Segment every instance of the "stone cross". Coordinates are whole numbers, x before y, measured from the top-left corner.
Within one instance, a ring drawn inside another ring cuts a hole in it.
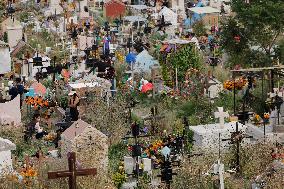
[[[76,169],[76,157],[75,152],[71,152],[69,157],[68,158],[68,164],[69,170],[65,171],[49,172],[48,173],[48,179],[53,179],[69,177],[69,189],[76,189],[76,177],[79,176],[95,175],[97,174],[97,170],[96,168],[86,169]]]
[[[230,117],[229,116],[228,112],[224,112],[223,109],[223,107],[218,107],[218,112],[215,112],[214,114],[215,118],[219,118],[219,120],[220,128],[223,129],[224,127],[224,118]]]

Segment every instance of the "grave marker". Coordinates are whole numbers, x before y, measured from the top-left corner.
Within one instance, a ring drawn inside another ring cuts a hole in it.
[[[230,117],[229,116],[228,112],[224,112],[223,109],[223,107],[218,107],[218,112],[215,112],[214,114],[215,118],[219,118],[219,120],[220,128],[223,129],[224,127],[224,118]]]

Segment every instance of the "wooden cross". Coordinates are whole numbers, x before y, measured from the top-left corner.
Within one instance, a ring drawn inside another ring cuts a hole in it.
[[[85,169],[81,169],[77,170],[76,167],[76,157],[75,152],[71,152],[69,157],[68,158],[68,164],[69,170],[65,171],[52,172],[48,172],[48,179],[55,179],[60,178],[69,177],[69,189],[76,189],[76,177],[79,176],[84,176],[91,175],[95,176],[97,173],[97,169],[95,168]]]
[[[159,116],[158,113],[157,106],[155,106],[151,108],[151,116],[144,118],[144,121],[149,120],[151,121],[151,133],[154,134],[155,132],[155,125],[153,124],[158,123],[156,122],[165,118],[164,116]]]

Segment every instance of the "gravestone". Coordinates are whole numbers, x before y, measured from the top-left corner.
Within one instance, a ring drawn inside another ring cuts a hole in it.
[[[5,43],[1,41],[0,42],[0,58],[1,56],[0,61],[0,74],[4,74],[10,72],[11,70],[11,59],[9,49],[9,44]]]
[[[128,156],[124,156],[124,167],[125,173],[130,175],[131,173],[132,175],[135,168],[135,159],[134,161],[133,157]]]
[[[0,103],[0,124],[3,125],[12,125],[17,126],[21,125],[21,117],[20,100],[20,95],[17,96],[17,97],[10,101],[4,103]]]
[[[1,174],[10,173],[13,169],[12,165],[11,150],[16,150],[16,145],[9,140],[8,139],[4,139],[0,137],[0,176]]]
[[[61,134],[61,143],[62,141],[61,150],[62,156],[66,156],[68,152],[72,152],[73,151],[77,153],[78,160],[87,166],[97,167],[100,173],[107,171],[108,157],[108,137],[104,134],[91,125],[80,119],[75,122]]]

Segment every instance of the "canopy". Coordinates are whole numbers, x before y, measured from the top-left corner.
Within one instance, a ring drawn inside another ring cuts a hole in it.
[[[209,7],[211,6],[208,6],[204,7],[198,7],[188,8],[189,10],[195,13],[200,14],[207,14],[216,13],[220,13],[220,10],[219,10],[215,8]]]
[[[166,22],[169,22],[173,25],[177,25],[177,14],[173,11],[170,9],[166,7],[164,7],[159,13],[160,17],[161,16],[163,15]]]
[[[149,7],[145,5],[129,5],[128,7],[139,10],[143,10],[151,8],[152,7]]]
[[[96,87],[100,86],[98,82],[93,82],[91,83],[73,83],[69,84],[70,87],[74,89],[86,88],[89,87],[89,88]]]
[[[131,22],[141,21],[139,22],[143,21],[144,22],[148,20],[140,16],[126,16],[125,15],[124,20]]]
[[[192,41],[180,39],[178,38],[176,39],[172,39],[163,41],[164,43],[173,44],[183,44],[194,43]]]

